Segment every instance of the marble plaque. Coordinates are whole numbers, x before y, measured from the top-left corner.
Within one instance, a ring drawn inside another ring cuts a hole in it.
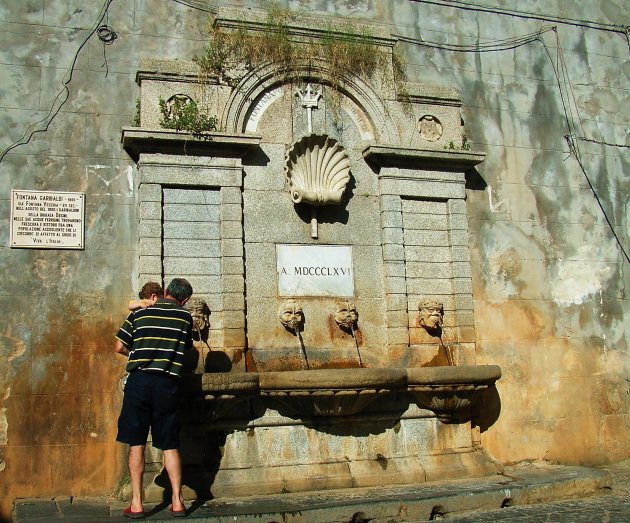
[[[65,249],[84,249],[84,201],[86,196],[82,193],[47,191],[12,190],[10,233],[10,246],[14,248]]]
[[[280,244],[276,246],[277,256],[278,287],[280,296],[316,296],[349,297],[354,296],[352,256],[352,246],[314,245],[292,245]]]

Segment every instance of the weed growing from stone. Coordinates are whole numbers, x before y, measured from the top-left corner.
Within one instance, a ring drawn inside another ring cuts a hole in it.
[[[193,100],[189,98],[172,100],[170,104],[165,100],[160,98],[159,103],[161,113],[163,117],[159,124],[166,129],[174,129],[177,131],[187,131],[193,134],[200,134],[204,132],[217,131],[218,121],[217,116],[209,116],[200,112],[197,103]]]
[[[247,28],[233,28],[227,29],[217,26],[214,20],[210,20],[208,42],[203,54],[193,59],[199,65],[202,84],[212,78],[219,82],[235,87],[245,75],[266,64],[275,65],[286,83],[298,84],[308,80],[306,70],[315,64],[324,64],[328,72],[326,80],[333,89],[331,104],[333,112],[338,112],[340,101],[339,92],[347,75],[357,75],[369,79],[389,66],[388,53],[374,43],[373,35],[364,27],[358,27],[349,22],[329,22],[317,37],[292,30],[301,16],[272,4],[267,7],[266,23]],[[397,85],[402,85],[406,79],[402,57],[394,52],[393,64],[394,76]]]

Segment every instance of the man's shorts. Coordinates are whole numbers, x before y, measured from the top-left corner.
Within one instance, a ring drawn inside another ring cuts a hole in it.
[[[129,374],[125,387],[122,409],[118,421],[118,430],[117,441],[134,446],[146,444],[150,429],[152,434],[152,445],[160,450],[179,449],[178,390],[179,380],[168,375],[145,372],[137,370]]]

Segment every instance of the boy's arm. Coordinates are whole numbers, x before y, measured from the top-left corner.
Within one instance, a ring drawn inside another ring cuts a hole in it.
[[[118,339],[116,339],[115,348],[115,352],[122,355],[127,356],[129,355],[129,351],[127,347]]]
[[[138,300],[131,300],[128,305],[128,308],[131,312],[140,308],[146,308],[152,304],[151,300],[144,299],[140,299]]]

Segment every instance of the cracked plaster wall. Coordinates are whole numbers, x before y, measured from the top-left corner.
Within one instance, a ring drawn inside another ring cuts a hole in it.
[[[112,3],[107,22],[119,35],[113,45],[105,47],[95,37],[90,38],[79,54],[66,103],[46,133],[35,134],[29,144],[13,149],[0,163],[0,208],[6,219],[0,222],[0,265],[2,269],[0,347],[0,515],[7,515],[14,497],[99,494],[112,491],[122,472],[122,450],[114,442],[122,362],[112,354],[112,335],[124,317],[126,301],[136,293],[137,252],[135,166],[120,146],[120,128],[131,123],[138,92],[134,77],[141,58],[188,59],[202,51],[207,13],[173,1],[136,0]],[[500,416],[493,426],[481,427],[483,444],[500,460],[546,459],[574,463],[602,463],[630,457],[630,421],[628,267],[575,159],[569,157],[563,108],[550,59],[540,42],[497,53],[456,53],[402,44],[410,80],[449,86],[461,94],[466,133],[475,148],[488,153],[467,193],[478,363],[501,364],[504,376],[498,384]],[[0,1],[0,149],[9,146],[50,109],[75,54],[96,18],[103,2],[94,0],[57,1]],[[630,68],[628,40],[621,34],[560,24],[557,31],[580,120],[579,132],[595,141],[630,145],[628,91]],[[281,4],[317,15],[338,16],[385,25],[392,33],[439,42],[473,44],[532,33],[540,28],[542,21],[408,1],[344,0],[291,0]],[[84,251],[46,251],[9,249],[10,192],[12,188],[86,192],[86,247]],[[626,251],[630,250],[628,148],[580,141],[583,164]],[[523,11],[630,26],[622,0],[594,3],[548,1],[518,4]],[[258,7],[258,1],[215,1],[213,5]],[[553,59],[557,55],[553,32],[543,37]]]

